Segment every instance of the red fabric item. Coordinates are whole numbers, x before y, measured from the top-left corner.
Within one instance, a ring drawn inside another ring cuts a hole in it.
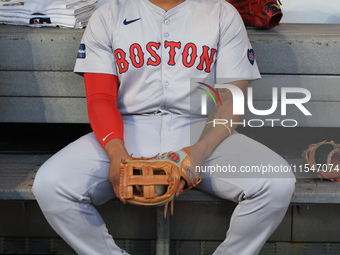
[[[283,15],[282,11],[280,6],[281,4],[280,0],[225,0],[230,3],[237,9],[241,16],[246,26],[249,26],[262,29],[270,29],[278,25]]]
[[[116,75],[93,73],[85,73],[84,78],[86,91],[88,114],[90,123],[95,135],[104,148],[107,142],[114,138],[118,138],[124,141],[124,129],[122,117],[118,109],[117,104],[118,79]]]

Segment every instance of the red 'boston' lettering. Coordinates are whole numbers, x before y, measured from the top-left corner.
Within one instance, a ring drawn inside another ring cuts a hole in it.
[[[137,68],[139,68],[143,66],[144,62],[144,54],[140,45],[136,43],[130,46],[130,58],[133,65],[134,66]],[[135,53],[135,49],[137,51],[137,55]],[[139,60],[137,62],[137,56]]]
[[[183,65],[186,67],[192,67],[194,65],[197,55],[197,49],[196,45],[192,43],[188,43],[187,45],[186,43],[185,49],[184,47],[182,58],[183,56]],[[191,54],[189,54],[189,50],[191,50]],[[188,61],[188,56],[190,59],[190,61]]]
[[[188,68],[193,67],[196,63],[200,62],[196,67],[197,69],[208,73],[211,72],[211,66],[214,61],[214,58],[217,51],[213,48],[206,46],[202,46],[202,55],[195,43],[187,43],[183,48],[181,42],[165,41],[164,44],[164,49],[167,49],[168,55],[163,56],[163,64],[173,66],[180,63],[176,63],[176,54],[180,54],[182,58],[182,64]],[[114,50],[114,53],[118,70],[120,74],[127,72],[131,64],[134,68],[142,68],[145,64],[148,66],[157,66],[161,64],[162,58],[158,51],[160,50],[162,46],[161,42],[148,42],[143,48],[139,43],[133,43],[127,52],[120,48]],[[145,56],[145,52],[147,52],[148,57]]]
[[[119,70],[119,72],[120,74],[126,72],[128,69],[129,64],[126,60],[125,58],[126,54],[122,49],[116,49],[115,52],[116,60]]]
[[[148,52],[150,53],[153,58],[148,58],[147,65],[151,65],[156,66],[160,64],[161,63],[161,59],[160,57],[153,48],[156,48],[157,51],[159,49],[161,44],[159,43],[153,42],[149,42],[146,47]]]
[[[164,43],[165,48],[171,47],[170,48],[169,55],[169,59],[168,64],[173,66],[174,64],[175,66],[175,62],[174,60],[176,52],[175,53],[175,48],[176,48],[180,49],[181,47],[181,43],[179,42],[174,42],[170,41],[172,42],[165,41],[165,45]]]
[[[202,70],[203,70],[203,66],[205,62],[206,69],[205,67],[204,71],[208,73],[210,72],[210,68],[213,61],[214,54],[216,53],[216,50],[212,48],[211,51],[210,58],[209,56],[209,52],[208,52],[210,48],[206,46],[203,46],[203,52],[200,58],[200,63],[197,67],[197,69]]]

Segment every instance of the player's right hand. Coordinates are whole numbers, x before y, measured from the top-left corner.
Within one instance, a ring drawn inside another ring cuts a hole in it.
[[[122,140],[118,138],[115,138],[111,140],[105,145],[105,150],[111,162],[110,164],[109,175],[109,180],[113,187],[115,194],[118,199],[120,199],[119,193],[120,171],[120,165],[121,161],[129,158],[129,155],[126,149]]]

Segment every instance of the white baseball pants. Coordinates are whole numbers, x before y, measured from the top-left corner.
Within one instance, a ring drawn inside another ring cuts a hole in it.
[[[290,203],[295,185],[295,177],[290,171],[283,171],[272,173],[264,171],[254,173],[250,172],[251,168],[259,169],[265,166],[269,169],[289,169],[287,162],[274,152],[255,141],[241,134],[235,132],[218,146],[205,162],[205,166],[231,166],[234,172],[217,172],[201,171],[202,181],[197,188],[225,199],[233,201],[238,203],[230,220],[230,226],[225,240],[217,249],[213,255],[257,255],[263,245],[282,220]],[[112,187],[108,180],[110,161],[94,134],[90,133],[70,144],[50,158],[38,171],[33,188],[33,192],[46,218],[55,231],[80,255],[113,255],[124,254],[122,250],[115,244],[95,206],[100,205],[115,197]],[[124,116],[125,144],[127,150],[135,156],[152,156],[158,153],[178,150],[195,142],[199,137],[205,123],[205,118],[192,118],[169,114],[162,115],[132,116]]]

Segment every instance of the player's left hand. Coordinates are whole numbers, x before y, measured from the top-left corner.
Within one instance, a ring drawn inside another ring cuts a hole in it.
[[[176,197],[178,197],[183,190],[186,185],[186,183],[184,179],[182,178],[180,181],[180,182],[179,186],[176,192]]]
[[[203,163],[205,158],[201,155],[200,150],[198,145],[194,145],[190,147],[190,159],[193,165],[192,166],[192,167],[194,170],[196,166],[201,166]],[[182,178],[181,178],[179,186],[176,192],[176,197],[178,197],[186,186],[186,181]]]

